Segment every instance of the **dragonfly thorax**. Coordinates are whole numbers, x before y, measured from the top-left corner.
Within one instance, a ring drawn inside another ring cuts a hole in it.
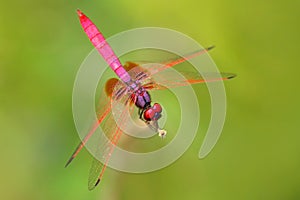
[[[151,103],[151,98],[149,93],[143,88],[139,88],[134,94],[135,94],[135,104],[138,108],[143,109],[147,109],[145,108],[152,106],[150,105]]]

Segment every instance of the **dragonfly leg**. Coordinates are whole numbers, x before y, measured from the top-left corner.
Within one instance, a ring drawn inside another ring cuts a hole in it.
[[[145,121],[142,116],[143,114],[143,109],[140,109],[140,107],[138,111],[139,117],[142,121]]]

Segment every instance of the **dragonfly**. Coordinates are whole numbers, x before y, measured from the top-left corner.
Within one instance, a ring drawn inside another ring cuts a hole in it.
[[[150,65],[150,67],[145,67],[141,64],[133,62],[126,62],[123,66],[113,50],[95,24],[81,11],[77,9],[77,12],[81,26],[91,42],[118,78],[112,78],[107,81],[104,89],[105,95],[109,98],[104,98],[99,100],[100,107],[98,112],[96,121],[79,144],[65,165],[66,168],[84,147],[100,125],[104,126],[104,130],[108,140],[99,144],[99,152],[104,159],[104,162],[100,162],[97,158],[93,159],[88,181],[88,186],[89,190],[94,189],[100,182],[114,149],[123,133],[122,126],[128,119],[128,112],[131,113],[135,106],[138,110],[138,114],[139,120],[143,121],[150,129],[158,134],[162,138],[166,137],[167,131],[160,127],[158,122],[161,118],[163,114],[162,106],[158,103],[153,103],[151,98],[150,91],[155,90],[163,90],[176,87],[209,82],[212,81],[221,81],[230,79],[235,77],[235,74],[229,73],[220,73],[218,78],[213,78],[209,80],[205,79],[198,73],[184,73],[185,79],[178,80],[164,74],[168,69],[193,58],[206,53],[213,48],[213,46],[188,54],[183,57],[179,57],[163,63],[159,65]],[[112,113],[114,106],[122,105],[121,109],[118,110],[117,117],[113,117]]]

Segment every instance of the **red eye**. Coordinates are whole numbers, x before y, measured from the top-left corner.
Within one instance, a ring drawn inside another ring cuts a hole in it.
[[[151,121],[155,114],[155,113],[152,108],[148,108],[144,113],[144,119],[148,121]]]
[[[162,108],[160,104],[156,103],[155,103],[152,108],[156,113],[161,113],[162,112]]]

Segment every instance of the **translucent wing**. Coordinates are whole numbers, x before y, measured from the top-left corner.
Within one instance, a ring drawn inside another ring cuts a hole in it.
[[[203,73],[201,76],[197,71],[193,72],[180,71],[176,73],[173,69],[172,71],[164,67],[166,65],[160,64],[144,64],[140,65],[132,62],[128,62],[125,64],[130,66],[129,69],[133,72],[136,81],[137,79],[145,89],[156,89],[163,90],[161,89],[171,88],[190,85],[193,84],[197,84],[202,83],[219,81],[228,80],[235,77],[236,75],[232,73]],[[159,73],[156,73],[158,68],[160,69]]]
[[[161,72],[161,73],[153,75],[151,80],[147,82],[145,81],[144,87],[148,89],[157,89],[162,90],[168,88],[172,88],[194,84],[213,82],[219,81],[228,80],[235,77],[237,75],[230,73],[204,73],[203,76],[196,72],[180,72],[180,74],[173,72]]]
[[[78,154],[82,149],[90,138],[95,132],[98,127],[103,121],[111,111],[110,98],[103,98],[99,100],[99,108],[97,112],[97,119],[87,134],[82,140],[77,147],[67,162],[65,166],[66,168]]]
[[[111,136],[105,140],[107,140],[104,145],[103,142],[97,147],[96,156],[97,157],[93,158],[92,164],[90,169],[88,181],[88,190],[92,190],[99,184],[100,180],[101,180],[113,151],[117,144],[123,132],[121,128],[125,123],[126,123],[128,115],[123,112],[120,116],[119,122],[118,123],[119,125],[114,124],[110,123],[107,123],[107,127],[102,131],[108,132],[112,132]],[[133,107],[134,106],[129,106],[129,104],[128,103],[128,107],[131,111]],[[101,161],[98,160],[102,157]],[[109,126],[111,128],[106,128]]]
[[[103,175],[113,151],[119,140],[123,132],[122,127],[126,124],[127,120],[131,113],[133,109],[131,102],[131,92],[127,90],[124,84],[120,82],[118,82],[113,91],[111,101],[112,111],[104,122],[101,126],[102,130],[105,135],[102,135],[97,144],[93,161],[90,169],[88,181],[88,186],[89,190],[94,189],[99,183]]]
[[[127,62],[124,66],[126,70],[130,70],[135,71],[135,79],[141,82],[144,88],[151,90],[152,89],[161,89],[172,88],[182,86],[186,86],[192,84],[227,80],[235,77],[236,75],[232,73],[204,73],[201,75],[197,72],[190,72],[180,71],[181,77],[173,71],[167,70],[179,64],[198,56],[202,55],[206,53],[213,48],[213,46],[208,48],[204,49],[188,54],[183,57],[177,57],[168,61],[160,63],[153,63],[141,62],[137,63],[131,62]]]
[[[210,50],[214,48],[214,46],[213,46],[193,52],[192,52],[183,56],[184,57],[176,56],[175,58],[164,61],[158,62],[159,64],[154,64],[149,68],[147,68],[147,71],[152,75],[173,67],[179,64],[189,60],[195,57],[200,56],[207,53]],[[151,63],[157,63],[157,62],[141,61],[137,62],[126,62],[126,64],[124,66],[126,70],[126,68],[125,66],[129,67],[129,69],[131,69],[135,67],[143,66],[143,65]]]
[[[112,78],[114,79],[109,79],[106,84],[105,89],[106,95],[104,92],[101,96],[98,102],[97,115],[97,120],[95,121],[86,135],[79,144],[67,162],[65,166],[66,168],[78,154],[86,144],[88,141],[93,135],[99,126],[111,112],[111,104],[112,92],[115,87],[119,82],[120,85],[120,81],[118,79]]]

